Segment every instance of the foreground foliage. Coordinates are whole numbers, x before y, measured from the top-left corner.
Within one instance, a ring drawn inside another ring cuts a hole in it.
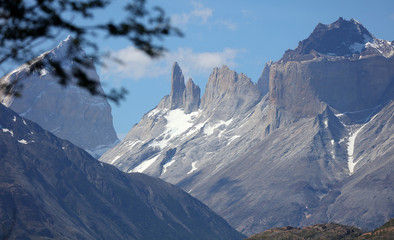
[[[284,227],[274,228],[255,235],[246,240],[263,240],[267,239],[274,240],[283,240],[287,239],[296,240],[300,239],[305,240],[335,240],[339,239],[344,240],[361,240],[365,239],[378,240],[389,240],[394,238],[394,219],[392,219],[382,226],[371,232],[365,233],[361,230],[355,227],[347,226],[334,223],[320,224],[315,225],[302,228]]]
[[[30,65],[34,62],[36,57],[42,53],[38,48],[56,42],[59,35],[66,33],[73,36],[73,44],[77,47],[88,51],[88,60],[84,57],[80,58],[74,56],[72,51],[68,54],[78,64],[70,71],[66,71],[63,67],[61,61],[53,61],[47,62],[58,76],[60,85],[75,85],[87,90],[93,95],[102,95],[97,82],[93,80],[83,71],[84,67],[90,67],[90,59],[101,65],[101,58],[107,55],[101,51],[96,43],[98,37],[121,39],[125,40],[151,57],[158,57],[166,50],[162,43],[163,38],[170,36],[182,36],[181,31],[170,24],[170,19],[161,7],[155,6],[151,8],[147,6],[146,0],[132,0],[124,1],[124,8],[119,10],[119,16],[125,16],[115,21],[111,17],[105,18],[98,16],[98,11],[105,11],[111,6],[111,1],[105,0],[85,0],[81,1],[67,0],[54,1],[50,0],[0,0],[0,71],[6,71],[4,65],[24,62]],[[20,95],[21,84],[14,78],[14,82],[0,83],[0,90],[6,94]],[[125,89],[118,90],[112,88],[112,92],[103,96],[118,103],[126,93]],[[76,82],[72,82],[73,77],[79,80]]]

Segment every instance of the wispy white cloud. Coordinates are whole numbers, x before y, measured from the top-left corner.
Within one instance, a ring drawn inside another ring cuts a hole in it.
[[[193,9],[193,10],[187,13],[175,14],[171,16],[171,22],[176,26],[184,27],[191,22],[195,23],[206,24],[213,13],[213,10],[209,8],[204,6],[203,4],[198,2],[192,1]]]
[[[194,10],[191,12],[191,16],[194,16],[201,19],[202,21],[202,23],[207,23],[208,19],[212,16],[213,10],[204,6],[202,3],[197,2],[193,1],[192,4],[194,6]]]
[[[229,20],[220,19],[215,22],[215,23],[220,26],[222,26],[228,29],[233,31],[237,30],[237,24]]]
[[[226,48],[221,51],[215,52],[195,52],[190,48],[179,48],[175,51],[164,54],[161,58],[153,59],[134,47],[129,47],[113,53],[112,56],[122,61],[123,65],[112,61],[106,62],[106,66],[102,69],[101,73],[106,80],[121,78],[125,78],[135,80],[146,78],[165,77],[169,76],[172,64],[176,61],[181,67],[185,77],[197,77],[203,75],[209,75],[213,68],[225,65],[232,67],[236,67],[236,57],[242,50],[238,49]]]
[[[190,12],[177,14],[173,14],[171,17],[171,21],[173,25],[183,28],[187,28],[187,25],[192,24],[196,24],[203,25],[207,24],[213,26],[218,26],[226,28],[233,31],[237,29],[237,24],[230,20],[226,19],[214,19],[213,14],[214,10],[205,6],[201,2],[192,1],[191,4],[194,8]]]

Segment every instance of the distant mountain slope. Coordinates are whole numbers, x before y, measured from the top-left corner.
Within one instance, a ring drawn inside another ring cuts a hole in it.
[[[237,232],[207,207],[181,190],[161,180],[137,173],[129,174],[124,173],[112,166],[99,162],[83,150],[43,129],[36,124],[19,116],[11,110],[0,104],[0,239],[166,239],[242,239],[242,235]]]
[[[301,42],[296,49],[287,51],[279,61],[267,63],[259,80],[255,85],[245,74],[239,74],[225,66],[213,69],[197,109],[187,111],[179,96],[187,94],[178,64],[174,64],[171,95],[164,97],[157,107],[145,114],[139,123],[134,126],[123,141],[103,155],[100,160],[113,165],[126,172],[141,172],[161,178],[182,188],[212,208],[240,231],[249,235],[274,227],[292,226],[299,227],[324,222],[336,222],[371,230],[394,216],[394,168],[394,129],[393,121],[394,91],[394,42],[377,39],[355,20],[345,20],[341,18],[329,25],[319,24],[309,37]],[[172,104],[175,99],[178,104]]]
[[[72,61],[72,54],[78,54],[81,59],[85,56],[83,51],[75,48],[70,37],[63,41],[54,49],[43,54],[37,58],[35,62],[30,65],[23,65],[1,79],[1,81],[13,82],[16,78],[23,86],[22,97],[18,98],[0,96],[0,102],[9,107],[22,116],[31,120],[37,123],[57,136],[68,140],[90,152],[93,156],[98,157],[102,155],[108,148],[112,147],[119,141],[113,126],[111,108],[106,99],[98,96],[93,96],[84,89],[72,85],[64,87],[57,83],[57,78],[53,73],[53,69],[49,64],[45,64],[46,61],[51,60],[59,61],[66,72],[72,65],[79,64]],[[93,63],[91,68],[84,67],[86,74],[92,79],[99,83],[100,81]],[[37,62],[45,63],[40,68],[36,69],[33,65],[38,65]],[[99,90],[103,91],[100,86]]]

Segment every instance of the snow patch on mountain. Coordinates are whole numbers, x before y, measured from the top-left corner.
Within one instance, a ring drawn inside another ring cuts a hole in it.
[[[28,144],[28,142],[24,139],[20,139],[22,140],[18,140],[19,143],[24,144]]]
[[[142,173],[148,168],[157,160],[160,155],[156,155],[156,156],[150,159],[144,161],[136,167],[130,171],[129,170],[129,174],[131,172],[137,172]]]
[[[325,129],[326,128],[328,128],[328,122],[327,118],[324,122]]]
[[[2,131],[5,132],[9,132],[13,138],[14,135],[13,131],[6,128],[3,128]]]
[[[351,132],[348,141],[347,151],[348,153],[348,167],[350,175],[351,175],[354,173],[354,169],[358,161],[355,161],[354,157],[355,141],[357,136],[365,126],[369,124],[377,115],[374,115],[368,122],[364,124],[356,131],[352,134]]]
[[[238,138],[242,136],[239,135],[235,135],[231,137],[228,141],[227,145],[228,145],[233,141]]]
[[[394,55],[394,44],[391,42],[386,40],[375,38],[374,37],[373,41],[370,41],[365,44],[365,49],[370,50],[372,49],[376,51],[380,54],[387,58],[388,58]]]
[[[220,129],[219,130],[219,138],[224,130],[220,130],[221,129],[225,129],[233,120],[234,119],[230,119],[227,121],[222,121],[224,120],[217,122],[219,123],[208,123],[204,128],[204,133],[208,136],[212,135],[215,131],[216,129]]]
[[[199,115],[200,111],[197,111],[187,114],[181,109],[175,109],[167,112],[164,116],[167,122],[166,124],[164,133],[161,135],[160,140],[156,140],[151,143],[150,146],[155,147],[159,147],[162,149],[166,147],[172,140],[184,133],[192,127],[195,120],[198,115]],[[151,111],[152,115],[153,114],[161,113],[158,111]]]
[[[117,155],[119,156],[116,156],[112,162],[109,164],[114,164],[121,156],[122,155]]]
[[[198,114],[200,112],[193,112],[189,114],[185,114],[183,110],[179,109],[175,109],[168,112],[166,117],[165,118],[167,119],[166,132],[170,135],[174,137],[179,135],[187,130],[193,125],[193,121]]]
[[[48,74],[49,72],[48,73],[47,69],[43,68],[40,70],[40,77],[42,77]]]
[[[168,168],[172,165],[173,165],[174,162],[175,164],[175,159],[174,159],[169,162],[163,165],[163,169],[162,174],[163,174],[167,171],[167,167]]]
[[[188,175],[192,173],[198,169],[196,166],[196,165],[198,161],[192,162],[192,166],[191,164],[192,169],[186,174]]]

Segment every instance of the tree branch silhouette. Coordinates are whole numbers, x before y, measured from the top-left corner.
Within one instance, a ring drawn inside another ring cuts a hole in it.
[[[108,38],[116,38],[125,39],[151,57],[157,57],[163,54],[166,50],[162,43],[164,38],[170,36],[183,36],[182,32],[177,28],[171,25],[170,19],[165,13],[163,9],[157,6],[148,9],[146,0],[130,0],[125,3],[123,10],[125,17],[119,21],[110,20],[87,26],[80,23],[74,19],[81,19],[90,22],[94,19],[98,10],[104,10],[110,6],[111,1],[106,0],[0,0],[0,65],[9,62],[32,64],[39,68],[40,64],[36,57],[40,54],[35,51],[37,45],[48,43],[48,41],[54,41],[61,31],[72,35],[72,43],[76,49],[88,48],[92,51],[82,58],[71,54],[73,50],[69,50],[68,56],[81,67],[76,66],[70,71],[66,71],[62,66],[61,61],[46,61],[54,71],[60,84],[64,86],[74,84],[89,91],[93,95],[101,95],[117,103],[127,94],[125,89],[112,89],[108,95],[98,90],[99,83],[92,79],[82,70],[86,67],[90,67],[92,61],[96,64],[102,65],[101,57],[105,56],[100,50],[94,40],[100,34]],[[11,83],[0,83],[1,91],[6,94],[19,95],[23,84],[18,85],[18,79],[14,79]],[[73,77],[78,80],[72,83]]]

